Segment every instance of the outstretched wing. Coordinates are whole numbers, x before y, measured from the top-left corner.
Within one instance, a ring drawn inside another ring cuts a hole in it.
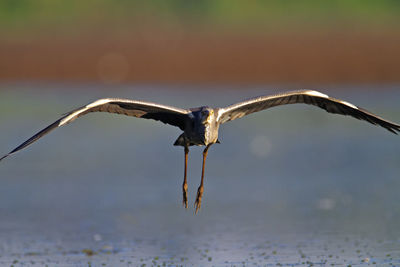
[[[125,99],[107,98],[105,99],[100,99],[87,105],[72,111],[66,114],[61,118],[36,134],[27,140],[9,153],[0,158],[0,161],[6,157],[26,147],[56,128],[69,123],[82,116],[91,112],[106,112],[120,114],[142,118],[157,120],[170,125],[176,126],[183,130],[185,125],[185,121],[189,110],[172,107],[149,102],[145,102]]]
[[[303,103],[320,107],[330,113],[332,113],[351,116],[357,119],[364,120],[368,122],[382,127],[395,134],[400,131],[400,125],[391,122],[375,115],[366,110],[344,101],[330,97],[317,91],[309,90],[302,90],[300,91],[295,91],[269,96],[263,96],[256,98],[250,99],[246,101],[234,104],[225,108],[219,109],[217,120],[218,122],[223,123],[240,118],[246,115],[273,107],[281,105],[300,103]]]

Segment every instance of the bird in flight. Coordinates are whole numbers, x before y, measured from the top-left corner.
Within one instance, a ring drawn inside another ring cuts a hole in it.
[[[173,126],[179,127],[183,132],[175,141],[174,145],[184,147],[184,179],[182,187],[183,195],[183,204],[187,209],[188,205],[187,167],[188,155],[190,146],[204,146],[201,179],[200,185],[198,188],[194,205],[196,214],[201,206],[204,187],[204,175],[206,159],[208,151],[211,145],[219,143],[218,136],[219,126],[224,123],[240,118],[246,115],[280,105],[302,103],[316,106],[325,110],[330,113],[352,116],[357,119],[366,121],[372,124],[378,125],[395,134],[400,131],[400,125],[381,118],[373,114],[368,111],[345,101],[333,98],[314,90],[299,90],[278,94],[258,97],[247,100],[222,108],[212,108],[205,106],[194,108],[184,109],[153,103],[126,99],[110,98],[100,99],[80,108],[74,110],[70,112],[33,136],[7,154],[0,158],[0,161],[12,154],[26,147],[56,128],[67,124],[82,116],[92,112],[105,112],[121,114],[141,118],[157,120]]]

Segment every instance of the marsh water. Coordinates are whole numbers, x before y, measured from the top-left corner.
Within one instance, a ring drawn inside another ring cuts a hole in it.
[[[400,137],[378,127],[347,117],[329,114],[317,108],[302,104],[275,108],[228,123],[220,128],[220,143],[211,147],[207,162],[203,203],[199,214],[195,215],[193,205],[196,191],[200,181],[202,148],[191,148],[189,156],[189,210],[182,207],[183,149],[172,145],[180,133],[179,129],[158,122],[109,114],[91,114],[53,132],[28,148],[0,163],[0,266],[282,266],[400,266]],[[249,97],[281,91],[268,86],[251,87],[244,90],[238,88],[143,85],[100,88],[96,85],[58,84],[2,84],[0,89],[0,154],[6,153],[35,133],[59,118],[61,114],[101,97],[122,97],[152,101],[180,107],[209,106],[224,106]],[[360,106],[395,122],[400,122],[400,86],[390,86],[377,91],[375,86],[356,88],[342,85],[343,90],[321,89],[325,93]]]

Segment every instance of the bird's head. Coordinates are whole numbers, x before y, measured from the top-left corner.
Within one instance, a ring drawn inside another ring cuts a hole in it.
[[[214,118],[214,110],[211,108],[207,107],[203,107],[200,111],[200,115],[202,124],[211,124]]]

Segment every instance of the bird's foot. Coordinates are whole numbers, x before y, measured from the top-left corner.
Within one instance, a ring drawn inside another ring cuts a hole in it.
[[[196,215],[198,211],[199,211],[201,207],[201,203],[203,192],[204,190],[202,185],[200,186],[199,187],[197,193],[195,204],[194,203],[195,209],[195,213]]]
[[[182,187],[183,195],[183,204],[186,209],[188,208],[188,187],[187,183],[184,183]]]

